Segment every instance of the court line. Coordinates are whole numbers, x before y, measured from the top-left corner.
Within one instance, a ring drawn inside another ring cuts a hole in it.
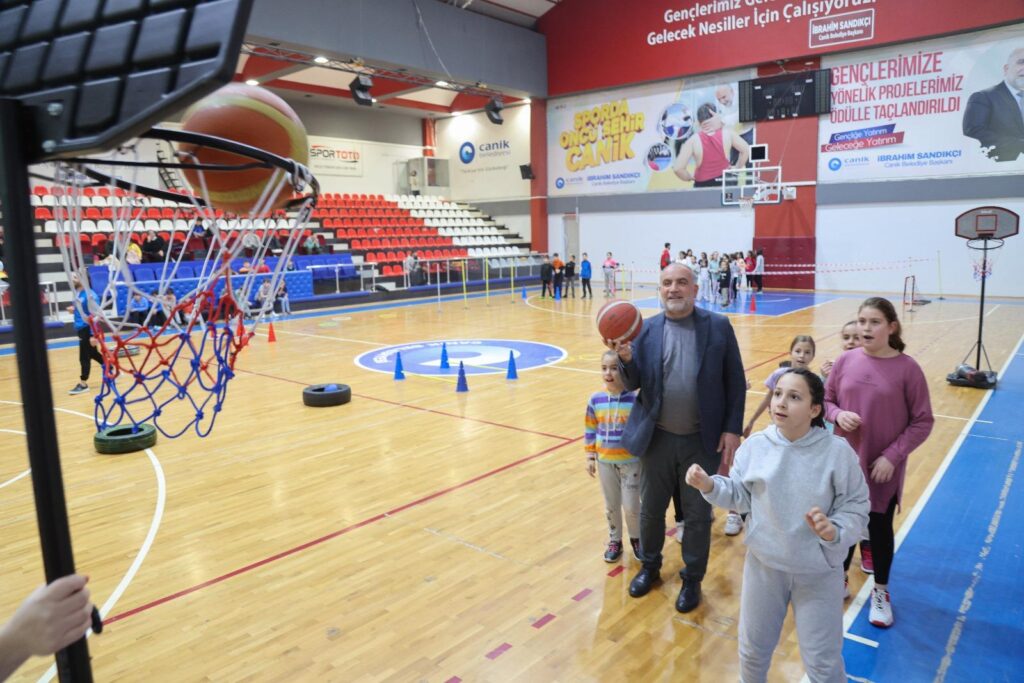
[[[965,426],[960,432],[919,498],[911,510],[906,520],[900,527],[895,536],[894,556],[899,549],[924,509],[952,462],[959,452],[973,426],[993,395],[994,389],[988,389]],[[850,628],[868,599],[874,586],[874,578],[870,575],[844,613],[844,635],[848,633]],[[1024,340],[1024,335],[1020,336],[1016,345],[1007,358],[999,373],[1000,376],[1004,375],[1010,364],[1018,353]],[[800,683],[806,683],[810,680],[805,673]]]
[[[352,396],[368,400],[429,413],[466,420],[526,433],[557,439],[567,442],[575,440],[569,437],[531,430],[520,427],[477,418],[469,417],[425,407],[418,406],[407,402],[400,402],[353,392]],[[308,383],[292,379],[249,370],[236,369],[236,372],[241,372],[309,387]]]
[[[239,568],[227,573],[157,599],[120,613],[106,620],[106,624],[114,623],[225,581],[281,559],[285,558],[361,528],[388,518],[489,478],[546,455],[571,444],[583,440],[583,435],[570,440],[547,448],[471,478],[463,482],[434,492],[384,512],[378,513],[355,523]]]
[[[18,481],[31,473],[31,468],[30,468],[20,474],[9,480],[0,484],[0,489],[1,489]],[[0,432],[20,435],[25,436],[26,432],[20,430],[16,430],[1,428]]]
[[[876,649],[880,646],[878,642],[855,634],[849,633],[844,634],[844,638]]]

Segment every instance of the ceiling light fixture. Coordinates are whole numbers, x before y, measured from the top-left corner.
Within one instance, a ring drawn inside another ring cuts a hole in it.
[[[256,86],[261,85],[259,81],[255,79],[248,79],[245,81],[246,85],[252,86]]]
[[[325,64],[329,62],[329,59],[323,56],[316,56],[313,61],[317,64]]]

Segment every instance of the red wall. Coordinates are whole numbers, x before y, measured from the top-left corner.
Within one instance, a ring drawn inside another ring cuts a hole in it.
[[[530,201],[531,219],[531,248],[535,251],[545,253],[548,249],[547,166],[547,104],[545,100],[532,99],[531,104],[531,113],[530,132],[531,166],[535,177],[531,182],[531,197]]]
[[[542,17],[537,26],[547,38],[548,86],[549,96],[730,69],[801,56],[855,50],[1024,20],[1024,2],[1018,0],[691,0],[564,0]],[[811,21],[818,25],[852,12],[862,12],[872,17],[873,38],[811,48]],[[727,30],[649,46],[648,35],[691,27],[698,33],[702,24],[720,22]],[[691,20],[665,22],[666,12],[704,7],[720,10]],[[777,18],[755,26],[754,15],[763,16],[765,12],[778,12]],[[745,20],[747,27],[727,28]],[[812,15],[816,6],[820,14]]]

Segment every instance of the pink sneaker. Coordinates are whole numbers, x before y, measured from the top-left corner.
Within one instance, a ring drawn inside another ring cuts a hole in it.
[[[860,547],[861,557],[861,570],[866,574],[870,575],[874,573],[872,551],[870,545],[865,545]]]

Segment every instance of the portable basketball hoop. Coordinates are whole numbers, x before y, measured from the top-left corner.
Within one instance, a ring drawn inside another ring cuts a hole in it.
[[[957,217],[955,224],[955,234],[967,241],[967,247],[980,255],[973,258],[975,278],[980,281],[980,308],[977,340],[954,371],[947,376],[947,381],[952,385],[987,389],[994,388],[997,383],[997,374],[993,371],[983,343],[983,334],[986,281],[992,274],[993,259],[991,254],[1003,246],[1005,239],[1019,234],[1019,215],[1002,207],[987,206],[970,210]],[[972,352],[976,354],[975,366],[966,365]],[[985,359],[987,370],[981,370],[981,358]]]
[[[178,0],[173,3],[120,3],[115,11],[98,12],[98,3],[9,0],[3,4],[3,80],[0,84],[0,201],[3,211],[16,352],[38,526],[47,583],[76,572],[63,483],[42,314],[38,299],[39,277],[28,173],[28,165],[113,149],[231,80],[254,0]],[[60,681],[92,682],[88,646],[84,636],[56,654],[56,666]],[[93,611],[93,631],[103,630],[99,611]]]
[[[272,311],[276,292],[283,283],[286,265],[297,249],[318,195],[318,183],[305,166],[288,159],[231,141],[190,132],[156,128],[103,157],[63,159],[54,168],[56,238],[69,281],[80,281],[98,294],[98,304],[85,311],[77,295],[72,303],[89,324],[104,362],[103,385],[95,399],[94,416],[99,432],[125,424],[133,429],[150,422],[165,436],[175,438],[191,428],[198,436],[207,436],[222,408],[237,358],[254,335],[257,327]],[[273,171],[246,216],[233,217],[212,207],[207,188],[218,185],[217,176],[255,168]],[[92,221],[85,218],[89,197],[98,191],[121,200],[112,217],[107,257],[100,266],[90,266],[90,257],[82,249],[83,239],[87,244]],[[170,234],[162,261],[132,269],[132,252],[138,253],[141,236],[159,224],[149,217],[154,209],[177,230]],[[157,173],[166,184],[176,187],[183,183],[174,176],[185,170],[195,171],[201,196],[153,188],[141,182],[146,172]],[[178,162],[146,160],[139,147],[144,139],[188,146],[193,152],[176,154]],[[196,154],[203,147],[232,153],[240,163],[226,164],[199,163]],[[283,191],[293,197],[284,210],[275,211],[271,205]],[[259,273],[256,265],[266,263],[268,272]],[[201,261],[185,258],[198,250]],[[246,260],[251,268],[239,271]]]

